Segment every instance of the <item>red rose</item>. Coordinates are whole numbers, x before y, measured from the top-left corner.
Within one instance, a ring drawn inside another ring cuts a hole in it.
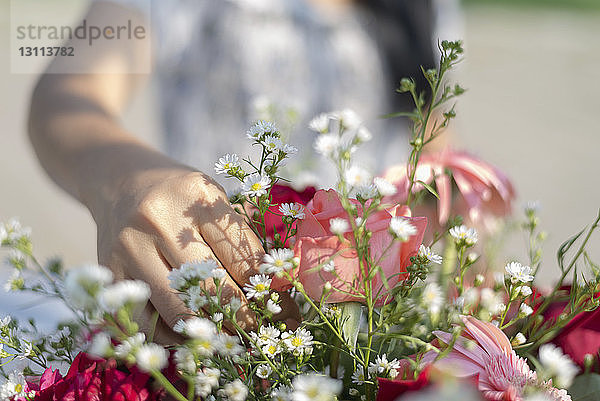
[[[284,203],[298,203],[304,206],[311,200],[317,190],[313,187],[307,187],[303,190],[299,192],[288,186],[276,184],[271,189],[272,204],[269,208],[270,213],[265,214],[266,233],[269,238],[273,238],[275,232],[279,233],[283,239],[285,232],[285,226],[280,216],[279,206]],[[294,222],[293,229],[295,224]]]

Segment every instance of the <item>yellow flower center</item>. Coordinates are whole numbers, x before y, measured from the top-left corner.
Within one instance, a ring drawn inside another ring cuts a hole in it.
[[[295,337],[291,340],[291,344],[295,347],[298,347],[302,345],[302,339],[299,338],[299,337]]]
[[[282,267],[284,263],[284,261],[280,259],[279,259],[274,262],[274,266],[278,267]]]
[[[270,345],[268,348],[268,352],[271,354],[276,354],[274,353],[278,350],[277,349],[274,345]]]
[[[261,189],[262,187],[260,183],[256,183],[252,184],[251,188],[253,191],[257,191]]]
[[[230,163],[226,163],[223,167],[225,169],[230,169],[231,166]]]
[[[22,392],[23,388],[22,383],[21,385],[20,383],[15,385],[15,392],[20,393]]]
[[[260,283],[256,285],[255,288],[256,291],[259,292],[265,291],[267,287],[264,284]]]

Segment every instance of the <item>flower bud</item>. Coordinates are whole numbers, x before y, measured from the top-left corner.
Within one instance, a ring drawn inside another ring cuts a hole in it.
[[[470,265],[476,262],[479,257],[476,253],[472,252],[468,254],[467,257],[466,261],[468,265]]]
[[[515,346],[521,345],[525,343],[526,341],[526,339],[524,335],[520,332],[518,332],[515,336],[511,342],[512,345]]]
[[[481,274],[477,274],[475,278],[474,283],[473,283],[475,287],[482,285],[485,279],[485,277]]]
[[[588,372],[591,370],[595,360],[595,356],[592,354],[588,354],[590,353],[586,354],[585,354],[583,362],[584,363],[585,371]]]

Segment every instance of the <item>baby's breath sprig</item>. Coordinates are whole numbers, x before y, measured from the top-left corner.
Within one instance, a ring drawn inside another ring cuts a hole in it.
[[[439,108],[466,91],[457,84],[453,86],[445,83],[445,76],[448,71],[461,61],[463,50],[461,41],[448,41],[444,40],[437,45],[441,53],[438,68],[426,70],[422,68],[422,72],[429,85],[429,93],[419,92],[414,79],[410,78],[403,78],[397,91],[401,93],[410,93],[415,104],[415,110],[408,113],[396,113],[389,116],[405,116],[410,118],[414,123],[411,130],[412,136],[410,143],[412,150],[407,162],[408,182],[407,205],[412,208],[414,199],[412,191],[415,183],[415,176],[418,163],[424,147],[440,135],[456,115],[454,105],[442,112],[441,122],[433,117]],[[427,185],[423,185],[428,191],[434,190]]]

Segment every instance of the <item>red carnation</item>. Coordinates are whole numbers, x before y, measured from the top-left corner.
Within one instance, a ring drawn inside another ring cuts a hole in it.
[[[148,387],[150,376],[141,372],[134,367],[130,368],[128,372],[117,369],[115,360],[91,359],[86,353],[80,353],[75,359],[65,377],[56,370],[47,369],[40,378],[38,383],[28,383],[30,388],[36,391],[35,401],[70,401],[74,400],[85,401],[151,401],[161,399],[164,391],[150,391]]]
[[[430,377],[431,365],[423,370],[419,375],[416,380],[393,380],[381,378],[378,378],[379,387],[376,401],[393,401],[406,393],[417,391],[422,389],[430,384]]]
[[[276,184],[271,189],[272,204],[269,208],[270,213],[265,213],[265,221],[267,236],[272,239],[276,231],[283,238],[285,234],[285,226],[280,216],[279,206],[284,203],[298,203],[304,206],[311,200],[316,192],[315,187],[308,187],[299,192],[288,186]]]

